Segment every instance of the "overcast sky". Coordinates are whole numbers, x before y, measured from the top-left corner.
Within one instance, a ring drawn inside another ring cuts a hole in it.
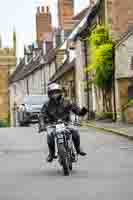
[[[57,0],[4,0],[1,2],[0,11],[0,33],[2,37],[2,45],[5,46],[12,46],[12,32],[14,27],[15,27],[17,35],[17,53],[18,57],[23,56],[23,48],[24,44],[28,44],[35,40],[36,36],[35,31],[35,19],[36,7],[42,5],[50,5],[53,17],[53,24],[57,23],[56,17],[54,16],[57,16],[57,11],[56,7]],[[77,12],[88,5],[89,4],[89,0],[75,0],[75,12]]]

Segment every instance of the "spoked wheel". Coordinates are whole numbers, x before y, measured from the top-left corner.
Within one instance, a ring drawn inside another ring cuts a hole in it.
[[[72,163],[73,162],[69,161],[69,168],[72,172]]]
[[[67,154],[68,158],[69,166],[69,170],[72,171],[72,163],[73,165],[72,160],[72,156],[71,151],[68,151],[68,156]]]
[[[58,147],[59,154],[61,161],[63,169],[64,174],[65,176],[69,176],[70,172],[69,160],[64,146],[63,144],[59,144]]]
[[[63,165],[64,174],[65,176],[69,176],[70,174],[70,167],[68,158],[67,155],[65,161]]]

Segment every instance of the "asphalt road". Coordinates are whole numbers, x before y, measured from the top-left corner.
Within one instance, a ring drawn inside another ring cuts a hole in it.
[[[72,173],[69,177],[64,177],[60,167],[55,160],[51,165],[44,160],[47,154],[46,137],[45,135],[38,135],[34,126],[27,128],[22,128],[0,129],[0,200],[90,200],[133,200],[133,194],[133,142],[123,137],[99,131],[92,128],[87,129],[81,128],[81,138],[82,144],[88,155],[84,158],[80,157],[78,163],[74,165],[74,169]]]

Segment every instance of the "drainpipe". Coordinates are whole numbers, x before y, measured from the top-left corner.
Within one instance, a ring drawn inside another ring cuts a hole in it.
[[[10,105],[11,107],[10,100],[10,85],[9,81],[10,75],[10,70],[9,57],[9,48],[8,51],[8,58],[7,63],[8,61],[8,67],[7,65],[8,69],[8,78],[7,82],[8,88],[8,111],[9,125],[10,125],[11,120],[11,116],[10,113],[11,115],[10,110]],[[9,117],[10,115],[10,119]]]
[[[86,75],[87,89],[87,102],[88,116],[88,121],[90,118],[90,100],[89,91],[89,87],[88,74],[86,70]],[[87,69],[88,64],[87,53],[87,42],[88,41],[84,40],[84,47],[85,61],[85,66]]]
[[[113,70],[114,68],[113,73],[113,104],[114,108],[113,117],[113,121],[116,122],[117,118],[116,104],[116,95],[115,82],[115,74],[116,70],[115,63],[115,46],[113,43]]]
[[[27,77],[26,81],[26,85],[27,95],[29,95],[29,82]]]

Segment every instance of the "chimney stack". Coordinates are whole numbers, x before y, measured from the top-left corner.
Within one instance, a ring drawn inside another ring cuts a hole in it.
[[[40,12],[40,7],[37,7],[37,14],[41,13]]]
[[[94,6],[95,2],[95,0],[90,0],[90,5],[93,6]]]
[[[45,11],[44,6],[42,6],[41,9],[42,13],[46,12]]]
[[[46,7],[46,12],[49,13],[49,6]]]
[[[41,47],[43,43],[44,40],[47,39],[48,36],[47,35],[52,32],[52,22],[50,10],[48,6],[47,7],[43,6],[41,6],[41,7],[37,9],[36,20],[36,33],[37,37],[36,39],[38,42],[38,46]]]

